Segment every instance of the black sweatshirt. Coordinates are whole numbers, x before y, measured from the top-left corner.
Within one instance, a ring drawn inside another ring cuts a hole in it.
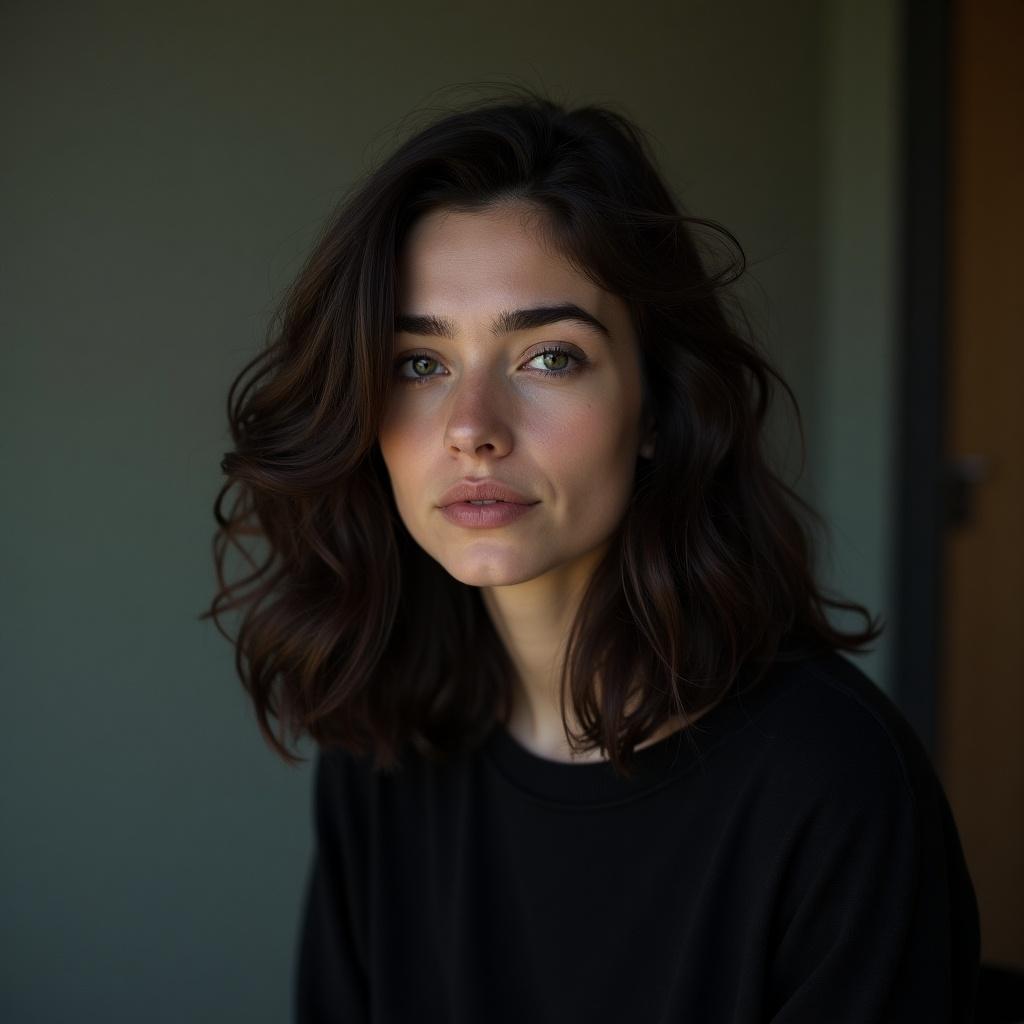
[[[531,753],[497,723],[481,748],[440,767],[407,752],[398,774],[373,773],[364,760],[335,749],[318,752],[315,789],[316,844],[295,967],[294,994],[297,1023],[454,1024],[670,1024],[869,1024],[972,1022],[980,955],[979,910],[947,799],[923,747],[892,701],[845,656],[830,653],[774,666],[755,688],[740,688],[690,726],[635,752],[642,774],[632,781],[616,776],[609,762],[556,762]]]

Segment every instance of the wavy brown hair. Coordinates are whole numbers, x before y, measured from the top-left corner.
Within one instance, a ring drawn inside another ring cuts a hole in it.
[[[374,758],[376,769],[398,769],[405,744],[435,760],[474,747],[510,710],[516,671],[486,611],[480,591],[453,578],[414,542],[398,514],[376,437],[392,381],[397,256],[415,218],[439,206],[471,211],[514,198],[546,210],[546,231],[574,268],[626,302],[640,342],[647,408],[653,407],[657,431],[655,456],[638,460],[631,502],[583,596],[573,625],[561,677],[563,725],[574,749],[602,749],[620,774],[632,776],[634,748],[674,714],[693,714],[724,696],[747,667],[760,679],[771,662],[834,649],[854,650],[874,641],[884,628],[860,605],[827,595],[815,582],[812,526],[825,528],[823,520],[770,466],[764,430],[775,381],[790,397],[806,450],[797,399],[757,345],[728,320],[729,288],[747,268],[743,250],[732,234],[715,222],[686,214],[663,182],[645,135],[626,116],[604,105],[569,109],[525,87],[447,111],[403,142],[341,200],[274,316],[267,343],[233,381],[226,406],[234,448],[224,455],[213,545],[218,590],[204,614],[234,643],[236,667],[267,741],[290,764],[301,760],[286,745],[304,736]],[[856,612],[865,621],[862,632],[841,632],[828,623],[825,606]],[[725,243],[730,258],[713,273],[699,244],[707,234]],[[229,583],[227,558],[235,549],[248,566]],[[242,613],[235,636],[220,621],[233,610]],[[564,713],[569,700],[581,731],[572,733]]]

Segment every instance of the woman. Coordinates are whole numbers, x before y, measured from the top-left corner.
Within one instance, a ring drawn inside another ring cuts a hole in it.
[[[406,141],[340,206],[288,294],[271,345],[241,372],[229,400],[235,449],[222,462],[228,480],[217,501],[219,594],[211,612],[242,608],[238,663],[266,738],[291,763],[286,734],[316,740],[316,852],[306,899],[295,986],[297,1020],[396,1022],[937,1022],[971,1020],[979,952],[977,905],[948,803],[924,751],[894,704],[840,652],[862,649],[882,632],[863,607],[825,596],[814,581],[808,506],[771,471],[763,430],[776,371],[727,319],[721,291],[743,271],[706,271],[696,231],[718,226],[680,213],[639,130],[620,114],[598,107],[569,110],[527,91],[451,112]],[[265,540],[262,563],[235,585],[224,581],[228,549],[249,534]],[[866,629],[843,633],[827,622],[826,606],[859,612]]]

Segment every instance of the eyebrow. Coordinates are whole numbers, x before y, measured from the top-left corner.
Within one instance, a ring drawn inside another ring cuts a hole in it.
[[[496,336],[533,329],[563,322],[575,322],[598,332],[610,341],[611,337],[609,330],[602,322],[584,309],[573,303],[560,304],[502,311],[492,320],[491,333]],[[398,314],[395,321],[395,331],[417,335],[445,337],[454,340],[455,330],[454,322],[447,318],[428,315]]]

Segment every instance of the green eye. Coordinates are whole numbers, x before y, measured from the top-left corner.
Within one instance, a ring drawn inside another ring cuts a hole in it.
[[[535,359],[547,359],[550,357],[564,357],[569,358],[571,355],[563,350],[552,349],[554,350],[548,350],[535,356],[530,360],[531,362]],[[565,372],[563,370],[547,368],[539,372],[548,373],[556,373]]]
[[[412,362],[415,368],[416,364],[430,363],[437,364],[438,361],[427,356],[421,355],[411,357],[410,362]],[[424,379],[424,376],[431,376],[429,373],[425,375],[415,374],[415,379]]]

